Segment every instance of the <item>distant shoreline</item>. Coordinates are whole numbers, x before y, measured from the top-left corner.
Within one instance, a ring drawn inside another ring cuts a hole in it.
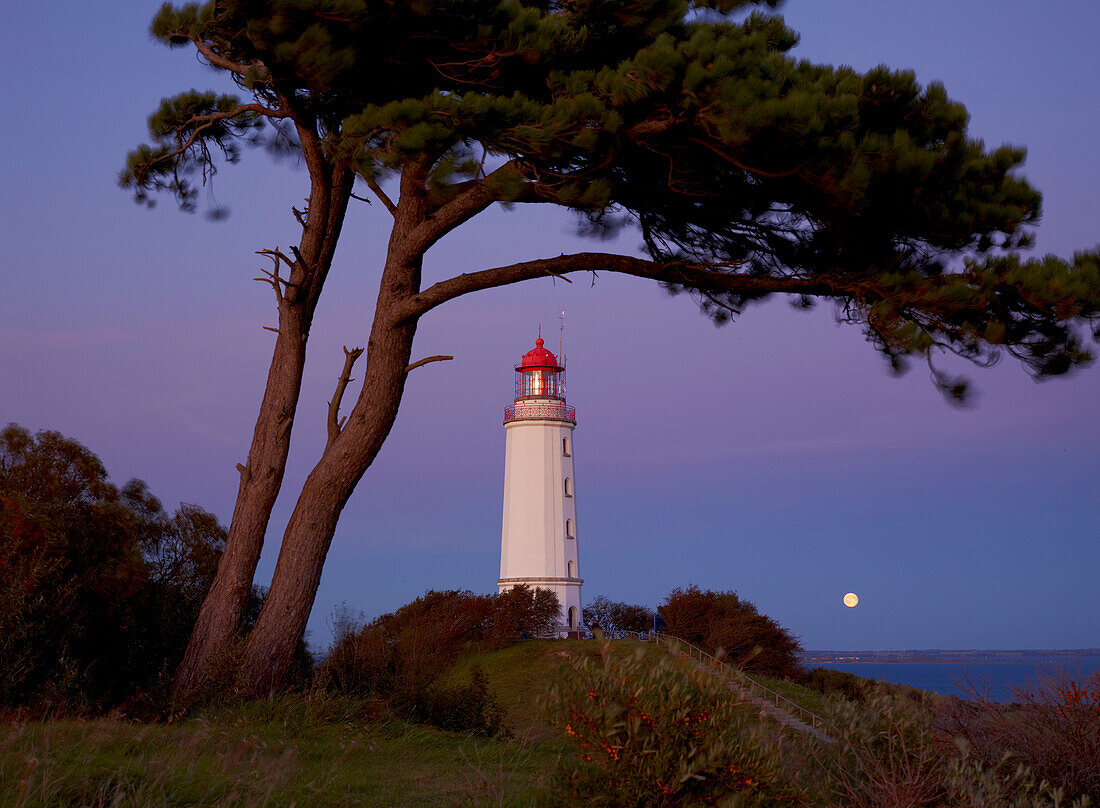
[[[1100,648],[1055,650],[1049,649],[999,650],[953,650],[935,649],[919,650],[857,651],[814,650],[804,652],[801,656],[802,663],[808,665],[819,664],[904,663],[908,664],[917,663],[1063,663],[1076,660],[1085,661],[1100,660]]]

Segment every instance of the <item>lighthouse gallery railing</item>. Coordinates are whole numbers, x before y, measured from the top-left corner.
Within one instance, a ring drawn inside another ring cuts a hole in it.
[[[574,407],[563,404],[522,404],[518,405],[519,412],[517,416],[517,405],[511,405],[505,408],[504,415],[504,422],[520,419],[546,419],[576,422]]]

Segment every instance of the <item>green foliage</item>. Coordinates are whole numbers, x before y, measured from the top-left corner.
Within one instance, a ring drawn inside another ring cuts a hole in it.
[[[226,533],[211,514],[186,503],[171,517],[140,480],[132,480],[120,490],[110,483],[101,461],[84,446],[55,432],[30,433],[12,423],[0,433],[0,703],[100,709],[161,686],[179,658],[214,571]]]
[[[504,712],[488,689],[486,677],[478,666],[470,669],[470,683],[465,685],[451,685],[435,681],[409,694],[401,694],[395,705],[399,711],[407,711],[412,719],[453,732],[467,732],[488,737],[508,735],[503,723]]]
[[[539,636],[555,626],[560,618],[560,607],[555,594],[549,590],[517,587],[496,595],[478,595],[468,591],[430,591],[391,614],[384,614],[361,628],[343,612],[335,622],[337,636],[317,674],[318,685],[329,692],[356,695],[378,694],[382,695],[418,693],[428,687],[466,650],[504,647],[524,635]]]
[[[154,190],[172,192],[188,210],[194,206],[194,176],[209,177],[219,154],[233,162],[246,144],[298,151],[298,131],[324,145],[310,169],[317,178],[343,166],[370,182],[413,168],[434,210],[475,187],[488,202],[550,202],[574,210],[592,236],[636,225],[667,289],[695,294],[704,312],[720,323],[774,292],[836,301],[840,319],[857,324],[894,368],[947,351],[987,365],[1007,350],[1037,376],[1056,375],[1088,361],[1085,326],[1100,317],[1097,253],[1022,263],[1004,252],[1026,247],[1041,211],[1041,196],[1017,172],[1025,150],[1009,146],[990,149],[967,133],[968,113],[938,82],[921,87],[912,71],[877,67],[867,72],[798,61],[789,55],[799,38],[777,15],[731,13],[778,2],[655,0],[553,3],[536,0],[429,0],[413,3],[221,0],[200,6],[163,6],[152,23],[153,35],[172,47],[191,42],[208,63],[227,72],[252,101],[192,90],[165,101],[150,120],[151,143],[133,151],[120,181],[144,202]],[[961,400],[966,385],[933,367],[933,380],[948,394]]]
[[[653,613],[648,607],[612,601],[605,596],[601,595],[590,600],[584,607],[584,622],[589,626],[598,626],[605,636],[612,639],[624,637],[628,631],[642,632],[651,629],[653,622]]]
[[[490,598],[492,606],[491,613],[491,629],[487,634],[492,646],[501,647],[521,638],[545,637],[554,633],[561,623],[561,606],[555,593],[551,590],[520,585],[512,587]]]
[[[817,667],[807,672],[805,676],[801,678],[801,685],[825,695],[838,696],[848,701],[855,702],[863,702],[873,695],[873,685],[871,681],[847,672],[821,667]]]
[[[778,805],[795,803],[797,791],[785,773],[777,737],[761,725],[757,710],[739,700],[716,679],[697,669],[680,666],[666,656],[655,663],[604,644],[597,655],[570,657],[563,678],[552,686],[543,706],[546,714],[564,725],[573,745],[550,782],[549,804],[605,806]]]
[[[759,612],[753,603],[740,598],[735,592],[704,591],[693,585],[685,589],[674,589],[658,609],[666,624],[666,633],[683,639],[750,672],[755,671],[781,677],[792,676],[800,672],[798,657],[802,649],[797,640],[773,619]]]

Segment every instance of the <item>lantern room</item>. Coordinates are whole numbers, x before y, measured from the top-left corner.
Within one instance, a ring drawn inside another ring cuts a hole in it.
[[[548,398],[565,399],[565,368],[559,365],[556,357],[552,352],[544,348],[544,341],[540,336],[536,341],[536,347],[524,355],[519,365],[515,366],[515,399]]]

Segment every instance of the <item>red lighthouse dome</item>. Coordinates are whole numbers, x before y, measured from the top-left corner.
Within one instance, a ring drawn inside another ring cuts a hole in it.
[[[560,371],[564,369],[558,365],[557,359],[553,353],[549,350],[544,348],[544,340],[540,336],[536,341],[536,347],[525,354],[522,358],[520,365],[516,367],[516,370],[534,369],[546,369],[556,371]]]
[[[515,403],[505,409],[505,423],[524,419],[569,421],[575,424],[575,409],[565,404],[566,392],[565,367],[552,352],[544,347],[544,341],[540,335],[536,340],[535,347],[523,355],[519,364],[515,365]]]

